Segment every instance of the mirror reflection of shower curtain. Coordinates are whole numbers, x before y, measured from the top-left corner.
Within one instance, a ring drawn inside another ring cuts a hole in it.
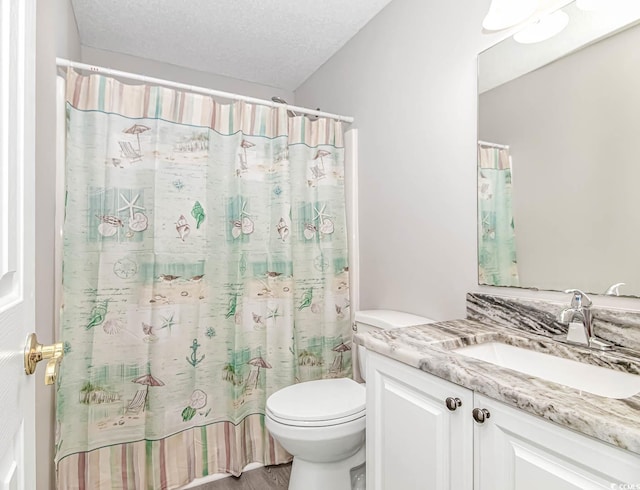
[[[508,148],[479,144],[478,150],[478,284],[498,286],[518,286],[519,282],[512,200],[512,176],[511,159]]]

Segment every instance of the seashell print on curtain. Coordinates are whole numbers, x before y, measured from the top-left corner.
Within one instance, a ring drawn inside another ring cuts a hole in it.
[[[243,103],[218,104],[208,97],[144,85],[130,86],[100,75],[82,76],[69,69],[67,76],[66,214],[64,228],[64,303],[61,333],[66,352],[57,387],[56,462],[59,488],[172,489],[209,474],[228,472],[237,475],[250,461],[276,465],[291,458],[267,433],[263,421],[266,397],[280,388],[302,381],[351,375],[351,342],[344,188],[344,152],[340,122],[287,117],[286,110]]]

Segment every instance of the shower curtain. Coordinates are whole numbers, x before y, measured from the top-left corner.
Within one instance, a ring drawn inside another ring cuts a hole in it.
[[[508,149],[488,146],[478,144],[478,244],[479,284],[499,286],[519,286],[519,282],[512,200],[512,182],[511,159]]]
[[[237,475],[250,461],[276,465],[291,458],[269,435],[264,426],[265,400],[271,393],[293,383],[320,378],[348,376],[351,372],[347,240],[345,217],[343,132],[339,121],[288,116],[285,109],[241,103],[219,104],[210,97],[143,85],[127,85],[100,75],[82,76],[71,70],[67,73],[66,114],[67,121],[62,336],[65,354],[57,388],[56,464],[59,489],[170,489],[219,471]]]

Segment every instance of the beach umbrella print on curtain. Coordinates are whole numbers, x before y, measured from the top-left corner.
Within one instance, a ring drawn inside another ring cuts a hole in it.
[[[313,168],[313,172],[318,179],[323,177],[327,174],[324,168],[324,157],[331,155],[331,152],[326,150],[318,150],[315,157],[312,158],[315,160],[320,159],[320,165],[316,164]]]
[[[149,373],[133,380],[131,382],[146,386],[145,398],[143,407],[146,407],[148,399],[148,392],[150,386],[155,386],[157,387],[166,385],[160,380],[155,378]]]
[[[324,163],[323,161],[323,157],[326,156],[331,155],[331,152],[325,150],[319,149],[321,150],[318,150],[315,157],[314,156],[314,160],[320,159],[321,165],[320,167],[323,172],[325,171]]]
[[[151,129],[152,128],[147,127],[147,126],[139,124],[134,124],[134,125],[122,131],[127,134],[135,134],[137,138],[138,148],[138,152],[139,154],[141,150],[141,146],[139,136],[142,133],[147,131]]]
[[[255,146],[255,144],[243,139],[240,146],[242,147],[243,151],[243,159],[241,159],[241,169],[243,170],[247,170],[248,168],[248,163],[246,150]]]
[[[265,368],[269,369],[273,367],[266,361],[261,357],[257,357],[251,359],[246,363],[252,366],[251,371],[247,380],[247,386],[253,384],[253,388],[256,388],[258,383],[260,370],[261,368]]]
[[[343,368],[343,352],[351,351],[351,347],[341,342],[340,344],[331,350],[338,353],[335,360],[333,364],[332,369],[338,372],[341,372]]]

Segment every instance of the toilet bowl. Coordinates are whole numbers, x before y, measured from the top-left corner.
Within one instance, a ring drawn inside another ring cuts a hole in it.
[[[339,378],[304,382],[286,387],[274,393],[267,399],[265,421],[266,427],[274,438],[294,457],[288,490],[352,490],[352,471],[365,463],[366,391],[364,385],[349,378]],[[355,321],[358,332],[380,329],[390,329],[432,323],[429,319],[405,313],[388,310],[368,310],[355,313]],[[365,377],[366,349],[357,346],[361,378]],[[358,488],[364,488],[361,481]]]
[[[365,413],[366,392],[363,386],[348,378],[340,378],[306,382],[290,386],[275,393],[268,399],[265,421],[267,429],[283,448],[294,456],[294,460],[289,485],[290,490],[350,489],[350,469],[364,463]]]

